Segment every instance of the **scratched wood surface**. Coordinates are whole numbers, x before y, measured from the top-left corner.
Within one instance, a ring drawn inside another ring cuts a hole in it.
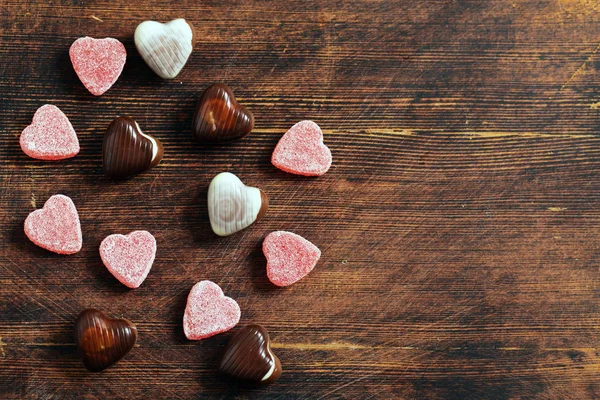
[[[600,397],[599,368],[600,138],[597,134],[600,108],[600,2],[593,0],[388,0],[144,1],[2,1],[0,13],[0,398],[270,398],[277,399],[508,398],[581,399]],[[265,324],[285,369],[280,381],[259,389],[223,379],[214,370],[230,332],[197,343],[185,340],[181,322],[187,294],[194,282],[211,278],[240,303],[243,323]],[[76,356],[71,331],[76,314],[89,305],[136,322],[140,333],[138,346],[120,363],[101,374],[88,374]],[[190,127],[194,104],[204,87],[215,81],[227,82],[256,116],[256,129],[248,138],[229,145],[210,147],[192,143]],[[165,144],[165,158],[159,167],[125,182],[113,182],[102,176],[101,135],[116,115],[130,115]],[[220,239],[210,231],[205,194],[211,177],[222,171],[237,173],[246,183],[262,187],[273,204],[264,220],[239,234]],[[155,77],[136,52],[131,38],[137,24],[146,19],[167,20],[183,16],[195,25],[199,41],[188,65],[176,80],[168,82]],[[26,216],[56,192],[71,196],[79,209],[84,236],[83,251],[68,257],[50,254],[28,242],[21,227]],[[335,160],[331,171],[321,178],[307,179],[285,174],[270,165],[270,154],[279,137],[296,121],[309,118],[321,124]],[[128,61],[120,80],[103,96],[95,99],[81,86],[68,60],[68,47],[78,36],[117,37],[128,47]],[[68,115],[78,133],[83,151],[72,160],[52,163],[31,160],[20,151],[17,139],[39,105],[54,103]],[[105,235],[146,228],[157,236],[159,252],[149,277],[139,290],[128,290],[106,272],[97,250]],[[281,228],[310,238],[324,253],[314,273],[292,287],[278,290],[267,281],[260,244],[266,233]]]

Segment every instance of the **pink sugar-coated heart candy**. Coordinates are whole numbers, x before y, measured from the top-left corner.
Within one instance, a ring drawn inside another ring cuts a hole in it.
[[[126,235],[116,234],[111,235],[105,238],[102,242],[99,249],[101,258],[104,264],[107,268],[121,283],[130,288],[138,288],[144,281],[149,273],[155,258],[157,248],[155,239],[153,235],[146,231],[135,231]]]
[[[126,61],[126,50],[123,44],[119,40],[112,38],[96,39],[89,37],[84,37],[76,40],[71,46],[69,52],[70,58],[76,73],[83,84],[92,94],[97,96],[101,95],[111,88],[121,74]]]
[[[78,154],[80,150],[78,139],[75,131],[69,120],[63,112],[55,106],[47,104],[38,109],[34,115],[32,124],[25,128],[20,135],[20,146],[24,153],[33,158],[43,160],[59,160],[69,158]]]
[[[198,283],[193,287],[188,297],[183,321],[185,336],[191,340],[200,340],[226,331],[234,327],[239,321],[241,314],[240,308],[236,301],[229,297],[224,296],[222,289],[216,284],[210,281],[205,280]]]
[[[323,142],[323,134],[319,126],[312,121],[306,120],[297,123],[288,130],[280,139],[272,155],[272,164],[283,171],[294,174],[308,176],[319,176],[325,174],[331,166],[332,162],[332,155],[330,150]]]
[[[32,212],[26,219],[24,225],[24,230],[26,235],[32,242],[41,247],[50,251],[60,254],[73,254],[79,252],[82,246],[82,235],[79,217],[75,206],[73,202],[69,197],[59,194],[49,198],[42,208]]]
[[[263,252],[267,260],[267,276],[272,283],[278,286],[288,286],[300,280],[313,270],[321,255],[321,251],[313,244],[299,235],[290,232],[282,231],[276,231],[268,234],[263,243]]]

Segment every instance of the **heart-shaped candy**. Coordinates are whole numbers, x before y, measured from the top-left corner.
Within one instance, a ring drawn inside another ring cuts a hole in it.
[[[280,377],[282,370],[280,361],[276,355],[271,351],[269,336],[267,330],[260,325],[247,325],[239,331],[229,340],[219,365],[219,371],[223,373],[239,379],[266,384],[274,382]]]
[[[57,107],[52,105],[46,104],[39,108],[34,115],[32,124],[23,130],[20,137],[20,145],[25,154],[33,158],[43,160],[59,160],[69,158],[78,154],[80,150],[78,139],[75,131],[69,120],[63,112]]]
[[[154,21],[146,21],[137,26],[135,33],[134,39],[137,50],[150,68],[163,79],[171,79],[176,77],[184,66],[192,52],[194,44],[194,33],[192,25],[185,20],[180,18],[164,24]]]
[[[126,50],[123,44],[119,40],[112,38],[96,39],[89,37],[84,37],[76,40],[71,46],[69,52],[70,58],[75,71],[83,84],[92,94],[97,96],[101,95],[111,88],[121,74],[126,61]]]
[[[50,251],[60,254],[73,254],[79,252],[82,246],[82,235],[78,213],[73,202],[69,197],[59,194],[49,197],[42,209],[36,210],[29,214],[24,223],[24,230],[26,235],[32,242],[41,247]]]
[[[332,155],[330,150],[323,142],[323,134],[320,128],[316,123],[306,120],[297,123],[288,130],[280,139],[272,155],[272,164],[283,171],[294,174],[308,176],[319,176],[325,174],[329,169],[332,163]]]
[[[137,338],[137,329],[131,322],[125,319],[113,319],[108,317],[100,311],[95,309],[84,309],[76,319],[74,336],[78,353],[87,369],[92,372],[98,372],[103,370],[112,365],[121,359],[132,349],[136,342]]]
[[[197,105],[193,120],[192,128],[195,139],[201,142],[213,143],[230,141],[244,137],[252,131],[254,124],[254,118],[251,112],[242,105],[237,102],[233,93],[227,85],[220,83],[216,83],[205,89],[200,98]]]
[[[130,288],[136,288],[140,286],[146,278],[152,266],[155,256],[157,247],[155,237],[147,231],[135,231],[126,235],[114,234],[105,238],[102,242],[99,249],[101,258],[104,264],[107,268],[121,283]]]
[[[268,234],[263,243],[263,252],[267,260],[267,276],[272,283],[278,286],[288,286],[300,280],[313,270],[321,255],[321,251],[313,244],[299,235],[290,232],[282,231],[276,231]]]
[[[129,117],[117,117],[110,124],[105,134],[102,148],[103,156],[103,167],[106,175],[115,178],[125,177],[143,172],[159,164],[163,156],[164,149],[162,143],[157,139],[151,136],[144,134],[136,121]]]
[[[200,340],[226,331],[234,327],[239,321],[241,314],[240,308],[236,301],[229,297],[224,296],[222,289],[216,284],[210,281],[205,280],[198,283],[193,287],[188,296],[187,304],[183,320],[184,332],[187,338],[191,340]]]
[[[217,174],[210,183],[208,193],[208,205],[209,217],[212,229],[217,235],[222,236],[230,235],[247,227],[264,216],[268,208],[268,199],[265,193],[261,190],[257,188],[244,185],[238,177],[228,172]]]

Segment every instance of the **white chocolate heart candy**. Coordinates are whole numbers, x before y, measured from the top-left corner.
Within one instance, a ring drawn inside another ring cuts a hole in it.
[[[163,79],[172,79],[176,77],[183,68],[192,52],[194,44],[194,36],[192,26],[184,18],[176,19],[164,24],[154,21],[146,21],[140,24],[136,29],[134,37],[135,44],[138,51],[144,60],[153,71]]]
[[[264,216],[268,208],[268,199],[265,193],[258,188],[246,186],[236,175],[227,172],[216,175],[210,184],[208,192],[208,209],[211,226],[214,232],[220,236],[227,236],[239,231],[247,227]]]

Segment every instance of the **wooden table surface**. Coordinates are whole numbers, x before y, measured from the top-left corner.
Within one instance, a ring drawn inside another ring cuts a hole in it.
[[[118,398],[429,399],[510,398],[575,399],[599,398],[600,138],[597,134],[600,109],[600,3],[595,0],[407,0],[123,1],[41,1],[3,0],[0,11],[0,398]],[[202,341],[186,341],[181,319],[190,287],[204,278],[218,283],[243,308],[240,324],[261,323],[267,327],[285,370],[279,382],[259,389],[222,378],[214,370],[230,332]],[[124,360],[100,374],[87,373],[76,355],[72,333],[75,315],[90,306],[133,320],[139,329],[139,343]],[[101,166],[101,144],[106,126],[117,115],[130,115],[165,144],[165,160],[151,171],[120,183],[105,178]],[[190,127],[195,103],[205,86],[216,81],[226,82],[256,116],[256,130],[247,138],[225,146],[204,146],[193,142]],[[234,172],[248,184],[262,187],[272,200],[266,219],[227,239],[214,236],[208,222],[206,194],[211,177],[222,171]],[[132,37],[137,24],[148,19],[164,21],[183,16],[194,24],[199,39],[189,63],[174,81],[163,81],[152,73],[136,52]],[[23,233],[23,219],[56,192],[72,197],[80,213],[84,238],[83,251],[73,256],[56,256],[30,243]],[[269,158],[278,139],[291,125],[304,118],[319,122],[334,156],[333,168],[321,178],[301,178],[273,168]],[[85,90],[70,65],[67,49],[76,38],[87,35],[122,39],[129,53],[124,72],[112,89],[98,99]],[[78,133],[82,150],[76,158],[60,162],[35,161],[21,152],[17,139],[37,108],[49,102],[64,110]],[[125,289],[102,265],[97,249],[104,236],[144,228],[156,235],[159,251],[150,275],[138,290]],[[276,288],[267,280],[261,244],[267,232],[281,229],[296,232],[318,245],[324,254],[310,276],[288,288]]]

